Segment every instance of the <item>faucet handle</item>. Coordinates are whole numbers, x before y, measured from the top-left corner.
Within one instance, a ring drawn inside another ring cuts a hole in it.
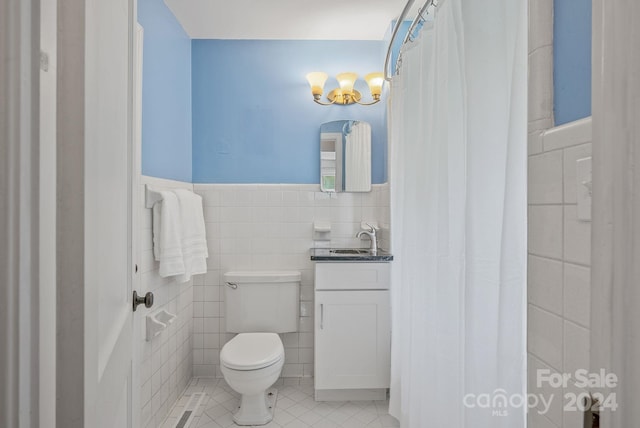
[[[361,230],[356,236],[359,238],[360,237],[365,234],[369,236],[370,240],[370,251],[374,254],[376,254],[378,249],[377,242],[377,229],[371,224],[367,222],[363,223],[370,228],[370,231]]]

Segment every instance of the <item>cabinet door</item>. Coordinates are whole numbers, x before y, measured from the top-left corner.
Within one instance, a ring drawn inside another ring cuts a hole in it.
[[[385,388],[389,387],[390,371],[390,316],[389,293],[386,289],[374,291],[316,291],[315,324],[315,389],[362,389]]]

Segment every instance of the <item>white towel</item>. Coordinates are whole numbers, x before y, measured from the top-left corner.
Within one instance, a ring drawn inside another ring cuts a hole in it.
[[[184,259],[182,245],[182,231],[180,207],[176,194],[171,191],[160,191],[162,199],[153,205],[153,232],[154,254],[156,260],[160,262],[159,273],[160,277],[165,277],[183,274],[185,273]]]
[[[182,226],[182,249],[184,269],[184,273],[178,277],[178,282],[186,282],[190,279],[192,275],[206,273],[208,253],[202,199],[200,196],[190,191],[178,188],[175,192],[179,203]]]

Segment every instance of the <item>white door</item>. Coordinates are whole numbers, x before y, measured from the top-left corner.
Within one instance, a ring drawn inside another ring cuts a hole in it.
[[[84,427],[131,428],[132,408],[132,292],[131,249],[132,173],[132,129],[134,10],[135,0],[86,0],[85,89],[85,355],[85,374]]]
[[[356,291],[316,291],[315,362],[315,389],[356,389],[385,388],[389,387],[390,367],[390,315],[388,290],[379,290],[374,291],[360,290]]]

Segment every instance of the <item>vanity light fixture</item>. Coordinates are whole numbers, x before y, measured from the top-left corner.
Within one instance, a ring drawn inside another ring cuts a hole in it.
[[[379,72],[370,73],[365,76],[365,80],[369,87],[373,101],[368,103],[361,102],[362,97],[359,91],[354,89],[354,84],[358,77],[357,73],[348,72],[341,73],[336,75],[336,79],[340,87],[328,92],[327,99],[331,102],[325,103],[321,101],[325,83],[328,77],[327,73],[321,72],[311,72],[306,75],[315,103],[322,105],[331,105],[336,104],[343,105],[347,105],[355,103],[363,105],[370,105],[378,103],[380,100],[384,78],[383,73]]]

